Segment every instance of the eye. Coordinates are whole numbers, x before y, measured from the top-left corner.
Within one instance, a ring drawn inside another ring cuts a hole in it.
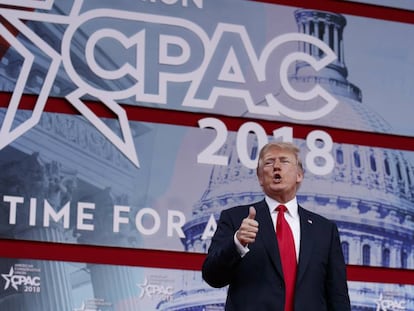
[[[268,159],[264,161],[264,166],[273,166],[275,162],[275,160],[273,159]]]

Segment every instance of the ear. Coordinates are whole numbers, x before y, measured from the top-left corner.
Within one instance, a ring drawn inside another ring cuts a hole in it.
[[[304,178],[304,174],[302,170],[299,169],[297,173],[297,183],[301,183],[302,182]]]

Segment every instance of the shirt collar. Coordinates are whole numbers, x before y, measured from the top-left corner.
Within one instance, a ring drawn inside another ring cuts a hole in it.
[[[283,204],[284,205],[285,205],[290,215],[291,216],[295,218],[298,217],[298,208],[297,199],[295,196],[293,199]],[[278,202],[270,197],[266,195],[265,198],[265,200],[269,208],[270,213],[274,212],[275,208],[279,205],[282,204]]]

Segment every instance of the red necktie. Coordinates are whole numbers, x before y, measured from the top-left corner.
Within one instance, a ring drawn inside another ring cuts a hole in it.
[[[285,283],[286,288],[285,299],[285,306],[284,311],[293,311],[294,299],[294,293],[296,278],[296,270],[297,266],[295,246],[293,236],[291,229],[289,225],[285,219],[284,214],[287,209],[284,205],[279,205],[276,209],[278,213],[276,225],[276,232],[281,260]]]

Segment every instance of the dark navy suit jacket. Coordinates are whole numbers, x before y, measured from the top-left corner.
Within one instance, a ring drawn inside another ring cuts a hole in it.
[[[235,207],[222,211],[218,225],[202,268],[203,279],[212,287],[223,287],[229,285],[225,311],[283,311],[285,290],[279,251],[273,224],[267,203],[263,200],[254,204]],[[300,228],[301,232],[300,247],[295,294],[295,311],[351,311],[346,278],[346,270],[337,227],[333,222],[321,216],[311,212],[299,206]],[[249,245],[250,250],[242,259],[237,250],[234,241],[234,234],[240,226],[243,219],[247,217],[250,206],[254,206],[256,210],[256,219],[259,224],[259,230],[255,242]]]

